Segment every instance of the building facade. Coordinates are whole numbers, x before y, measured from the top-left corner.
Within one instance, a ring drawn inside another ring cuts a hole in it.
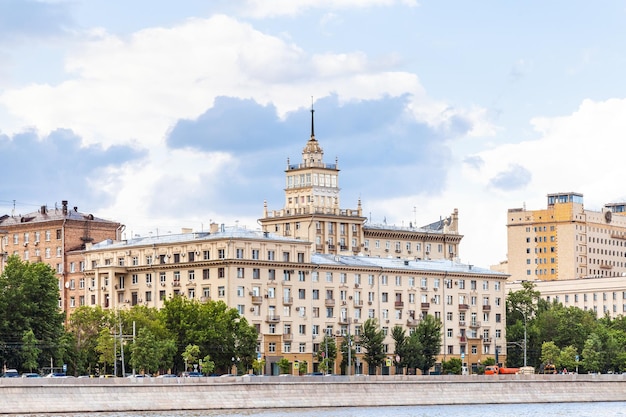
[[[544,281],[539,280],[533,281],[536,291],[540,292],[541,298],[551,303],[555,302],[560,303],[565,307],[575,307],[587,311],[593,311],[599,319],[608,315],[614,319],[621,315],[626,315],[626,279],[622,277],[590,277],[577,279]],[[506,283],[507,291],[517,291],[522,289],[521,281],[511,281]]]
[[[87,243],[109,239],[119,239],[124,227],[119,223],[98,218],[92,215],[79,212],[77,207],[68,208],[68,202],[64,200],[60,208],[49,209],[43,205],[38,211],[22,215],[4,215],[0,217],[0,274],[4,271],[6,259],[9,255],[18,255],[23,261],[48,263],[56,272],[59,285],[59,306],[68,318],[74,308],[84,304],[83,293],[80,289],[80,283],[83,279],[84,263],[83,251]]]
[[[137,304],[160,308],[168,297],[179,295],[200,301],[220,300],[239,311],[259,332],[258,351],[266,361],[266,373],[278,374],[277,362],[284,357],[292,362],[307,361],[310,371],[318,369],[316,355],[325,334],[341,338],[347,334],[358,335],[365,320],[375,317],[385,333],[385,348],[391,360],[395,351],[390,329],[399,325],[410,332],[425,314],[431,314],[443,322],[442,350],[438,361],[459,357],[471,368],[487,357],[494,357],[497,348],[501,361],[505,361],[505,288],[507,275],[446,260],[420,260],[350,255],[315,254],[311,242],[243,228],[212,225],[212,231],[119,241],[109,240],[88,246],[84,256],[86,266],[83,293],[88,305],[99,305],[105,308],[124,309]],[[352,373],[364,372],[361,349],[357,344]],[[334,372],[340,372],[337,361]],[[385,367],[382,372],[394,372]]]
[[[512,280],[571,280],[576,278],[599,277],[620,277],[626,273],[626,203],[613,203],[604,205],[600,212],[584,209],[583,194],[570,192],[564,193],[547,194],[547,208],[538,210],[529,210],[518,208],[508,210],[507,227],[508,260],[507,267]]]

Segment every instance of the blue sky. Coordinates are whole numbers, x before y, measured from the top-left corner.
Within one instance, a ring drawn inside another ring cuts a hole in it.
[[[270,209],[280,209],[284,202],[284,169],[288,160],[297,162],[310,133],[310,105],[315,105],[315,133],[324,150],[327,163],[339,159],[342,208],[355,208],[360,197],[369,222],[402,225],[424,225],[460,210],[461,261],[487,267],[506,259],[506,216],[508,208],[544,209],[547,193],[569,191],[584,193],[586,208],[598,210],[607,202],[626,201],[626,194],[621,187],[623,139],[626,135],[626,1],[606,1],[600,5],[586,1],[473,2],[445,0],[221,0],[135,1],[107,0],[0,0],[0,163],[5,179],[0,184],[0,214],[23,214],[67,200],[81,211],[124,223],[129,234],[178,233],[184,227],[206,230],[211,221],[257,228],[265,200]]]

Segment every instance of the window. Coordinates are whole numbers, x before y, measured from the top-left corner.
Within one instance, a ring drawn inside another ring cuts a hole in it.
[[[225,287],[223,286],[219,286],[218,289],[218,297],[222,298],[225,297]]]
[[[267,260],[275,260],[275,251],[273,250],[268,250],[267,255]]]
[[[218,259],[225,259],[225,250],[223,249],[218,249]]]
[[[243,259],[244,257],[244,250],[240,248],[237,248],[236,251],[236,258],[239,259]]]

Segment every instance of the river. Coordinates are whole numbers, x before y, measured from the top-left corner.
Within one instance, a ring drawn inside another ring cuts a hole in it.
[[[450,417],[454,416],[473,417],[495,416],[500,417],[542,417],[547,416],[556,417],[560,416],[575,417],[603,417],[626,416],[626,402],[595,402],[593,403],[565,403],[531,404],[467,405],[384,407],[367,407],[325,408],[253,410],[214,410],[192,411],[148,412],[80,413],[72,414],[63,414],[63,417],[318,417],[322,416],[343,417],[371,417],[375,416],[410,417]],[[60,414],[25,414],[20,417],[56,417]],[[6,416],[17,417],[17,415],[2,415]]]

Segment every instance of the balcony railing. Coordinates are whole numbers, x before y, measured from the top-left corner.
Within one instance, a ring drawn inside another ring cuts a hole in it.
[[[421,309],[424,310],[428,310],[430,306],[430,303],[427,302],[423,303],[425,302],[421,303]]]
[[[280,316],[278,315],[268,315],[266,318],[266,322],[271,323],[276,323],[280,322]]]
[[[325,306],[330,307],[336,306],[335,305],[335,300],[333,299],[325,299]]]
[[[414,318],[408,318],[406,323],[407,327],[416,327],[418,324],[419,322],[420,321]]]

